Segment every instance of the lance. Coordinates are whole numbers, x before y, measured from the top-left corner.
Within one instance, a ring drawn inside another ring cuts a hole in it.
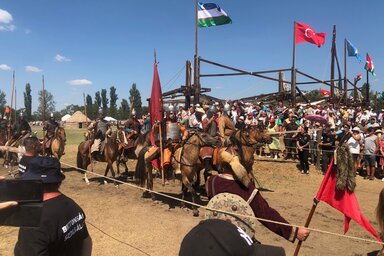
[[[42,77],[42,109],[43,121],[44,126],[45,124],[45,96],[44,79],[44,74]],[[46,132],[43,128],[43,155],[45,155],[45,148],[46,144],[45,146],[46,140]]]

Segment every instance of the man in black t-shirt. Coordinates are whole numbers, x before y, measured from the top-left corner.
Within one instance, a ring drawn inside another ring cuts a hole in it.
[[[350,130],[350,126],[347,124],[345,124],[344,123],[342,132],[338,134],[336,138],[335,145],[338,146],[340,144],[346,143],[352,136],[352,134]]]
[[[322,173],[325,174],[328,168],[328,166],[333,156],[335,141],[335,136],[331,130],[330,128],[326,128],[324,134],[323,132],[322,141],[319,145],[321,146],[322,152]]]
[[[41,150],[41,148],[40,143],[37,137],[27,137],[24,141],[25,152],[23,156],[20,160],[18,166],[19,175],[20,175],[24,174],[30,163],[31,159],[37,156]]]
[[[71,199],[62,194],[58,189],[65,177],[60,168],[60,162],[55,158],[37,156],[30,161],[29,169],[24,173],[21,178],[27,180],[42,180],[44,186],[43,209],[39,228],[20,228],[18,238],[14,252],[15,256],[22,256],[26,255],[31,256],[39,255],[70,256],[89,256],[92,252],[92,241],[88,233],[85,221],[85,215],[82,209]]]

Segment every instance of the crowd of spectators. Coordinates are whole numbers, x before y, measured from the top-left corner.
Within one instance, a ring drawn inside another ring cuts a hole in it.
[[[214,108],[216,119],[225,111],[230,116],[236,128],[242,128],[246,126],[258,126],[263,125],[272,135],[273,139],[272,143],[257,150],[258,156],[265,156],[277,159],[281,158],[287,159],[300,159],[300,171],[304,174],[309,174],[309,164],[315,165],[318,161],[324,174],[327,169],[328,165],[333,156],[335,148],[342,143],[347,144],[353,156],[355,170],[367,179],[374,180],[374,177],[383,178],[384,156],[384,138],[382,129],[384,122],[384,109],[375,112],[372,107],[350,106],[335,107],[331,104],[324,103],[315,105],[307,104],[301,104],[294,108],[289,108],[281,100],[275,104],[253,103],[229,100],[224,103],[214,102],[210,104],[197,104],[186,109],[182,104],[177,107],[170,106],[172,110],[176,112],[180,123],[190,127],[201,127],[201,121],[196,118],[195,112],[204,110],[206,114]]]

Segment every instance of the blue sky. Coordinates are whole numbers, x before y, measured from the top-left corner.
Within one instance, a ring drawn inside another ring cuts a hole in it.
[[[174,89],[185,83],[185,60],[193,60],[194,50],[195,1],[165,0],[134,1],[126,0],[104,1],[96,0],[68,1],[36,0],[3,0],[0,5],[0,89],[6,92],[10,104],[12,77],[12,70],[16,71],[17,107],[23,107],[23,94],[27,81],[32,85],[33,111],[37,106],[37,93],[42,87],[42,74],[45,78],[45,88],[53,94],[57,111],[69,104],[83,104],[83,93],[94,95],[96,91],[115,86],[120,100],[128,97],[132,83],[136,83],[144,101],[150,94],[153,71],[153,52],[156,47],[161,82],[164,91]],[[311,44],[298,44],[296,50],[296,65],[298,69],[325,80],[330,78],[330,56],[332,25],[337,25],[337,44],[339,61],[343,71],[343,41],[346,37],[358,48],[364,60],[360,65],[354,57],[347,58],[349,80],[361,72],[365,82],[366,76],[364,69],[365,53],[369,52],[374,62],[377,76],[370,79],[372,90],[383,91],[384,87],[381,82],[384,52],[382,45],[383,37],[381,26],[384,22],[384,2],[379,0],[368,3],[361,1],[334,1],[330,0],[316,1],[257,1],[247,0],[239,1],[220,0],[214,1],[232,17],[233,24],[199,29],[199,55],[203,58],[249,71],[290,68],[292,64],[292,42],[293,24],[294,20],[311,25],[318,32],[327,32],[326,44],[319,48]],[[278,84],[253,77],[205,78],[201,79],[202,87],[212,87],[211,95],[222,98],[238,98],[276,91]],[[225,73],[229,71],[202,64],[201,73]],[[319,89],[320,85],[304,85],[301,90]]]

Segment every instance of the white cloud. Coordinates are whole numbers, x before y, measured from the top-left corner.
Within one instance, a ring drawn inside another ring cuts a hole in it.
[[[12,25],[0,25],[0,31],[14,31],[16,28],[16,26]]]
[[[42,70],[37,67],[31,66],[26,66],[25,69],[26,72],[41,72]]]
[[[67,81],[68,84],[73,85],[77,85],[82,86],[89,85],[93,84],[91,83],[93,82],[86,79],[79,79],[75,80],[71,80]]]
[[[59,54],[58,53],[55,57],[55,60],[58,62],[68,62],[72,60],[68,58]]]
[[[13,22],[13,18],[12,16],[8,11],[1,9],[0,10],[0,23],[4,23],[9,24],[12,20]]]
[[[11,67],[5,64],[0,64],[0,70],[6,71],[11,70]]]
[[[14,31],[16,28],[16,26],[10,23],[13,21],[13,17],[12,16],[8,11],[1,9],[0,10],[0,23],[2,23],[0,26],[0,31]]]

